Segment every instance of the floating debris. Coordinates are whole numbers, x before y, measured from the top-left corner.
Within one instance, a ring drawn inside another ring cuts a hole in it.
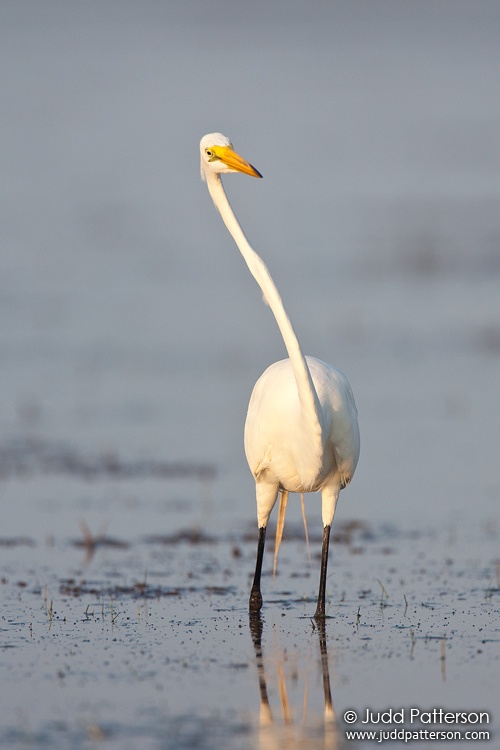
[[[32,539],[27,537],[7,537],[1,538],[0,536],[0,547],[16,547],[21,546],[32,547],[36,546],[36,542]]]
[[[167,479],[194,478],[202,480],[210,480],[215,477],[216,471],[213,465],[188,461],[158,461],[146,459],[130,460],[123,460],[113,453],[105,452],[93,457],[84,455],[74,448],[65,444],[38,439],[29,438],[12,440],[0,444],[0,478],[33,476],[39,474],[50,474],[76,476],[89,480],[98,478],[129,479],[150,478]]]
[[[187,587],[154,585],[143,582],[136,582],[129,585],[122,584],[112,585],[106,584],[100,585],[95,582],[83,580],[67,579],[60,582],[59,591],[61,595],[73,597],[93,596],[98,598],[111,597],[115,599],[126,598],[159,599],[167,597],[182,597],[188,594],[227,595],[236,593],[235,586],[221,586],[209,585],[198,587],[191,586]]]
[[[205,544],[214,544],[219,541],[218,539],[205,533],[196,527],[191,529],[181,529],[172,534],[158,535],[151,535],[145,538],[145,542],[149,544],[174,545],[183,543],[187,543],[192,545]]]

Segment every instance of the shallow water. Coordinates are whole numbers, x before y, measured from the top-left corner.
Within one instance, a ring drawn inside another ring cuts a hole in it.
[[[345,739],[344,710],[443,708],[491,711],[494,732],[499,659],[498,564],[500,321],[500,186],[499,11],[497,2],[442,2],[318,3],[312,8],[282,0],[255,8],[245,3],[87,3],[25,0],[0,7],[2,166],[0,173],[0,587],[1,743],[8,746],[180,748],[371,745]],[[271,576],[272,541],[268,543],[262,622],[248,623],[247,602],[256,545],[254,490],[242,449],[242,426],[252,385],[269,363],[285,355],[279,333],[198,178],[198,142],[201,134],[222,129],[265,176],[260,182],[229,176],[225,186],[250,239],[268,263],[305,350],[345,370],[354,389],[360,417],[362,452],[356,475],[337,507],[330,564],[329,613],[324,636],[311,623],[319,569],[320,509],[316,495],[306,499],[313,561],[308,564],[297,501],[291,499],[276,581]],[[330,691],[336,721],[324,721]]]
[[[496,695],[500,638],[498,529],[482,527],[412,532],[351,522],[337,525],[332,546],[326,627],[323,635],[312,621],[319,563],[320,535],[311,532],[312,564],[308,564],[302,529],[291,526],[282,548],[276,579],[270,573],[272,557],[268,554],[263,585],[265,603],[261,621],[248,620],[247,601],[255,550],[255,533],[250,523],[244,533],[209,535],[179,529],[175,535],[130,534],[124,539],[86,529],[73,539],[56,536],[39,542],[31,537],[2,539],[1,601],[2,723],[0,742],[11,747],[84,747],[99,739],[111,747],[301,747],[344,747],[346,730],[368,728],[360,723],[368,707],[374,711],[444,708],[455,711],[489,711],[492,723],[480,728],[499,732]],[[115,510],[126,514],[130,528],[141,527],[141,504],[132,505],[116,491]],[[357,710],[360,720],[350,727],[342,718],[347,709]],[[164,510],[149,511],[153,526],[163,527]],[[407,730],[444,728],[407,722]],[[52,511],[48,507],[41,515],[48,520]],[[74,504],[75,523],[81,510]]]

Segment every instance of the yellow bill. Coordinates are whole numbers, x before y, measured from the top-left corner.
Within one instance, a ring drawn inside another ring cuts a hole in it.
[[[236,153],[233,149],[228,146],[214,146],[210,148],[214,153],[215,157],[219,159],[227,166],[235,171],[247,174],[256,177],[261,178],[262,176],[259,171],[255,169],[252,165]]]

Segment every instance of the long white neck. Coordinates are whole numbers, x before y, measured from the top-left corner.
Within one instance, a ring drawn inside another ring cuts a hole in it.
[[[308,366],[291,323],[285,311],[281,298],[272,278],[265,264],[260,257],[249,244],[233,212],[226,195],[219,174],[209,173],[206,176],[208,190],[227,228],[246,262],[249,269],[263,292],[264,298],[269,305],[274,315],[285,344],[295,377],[303,418],[314,440],[321,443],[322,433],[322,414],[321,409]]]

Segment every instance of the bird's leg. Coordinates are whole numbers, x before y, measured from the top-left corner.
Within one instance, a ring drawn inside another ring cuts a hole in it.
[[[328,560],[329,542],[331,525],[325,525],[323,533],[321,567],[318,599],[316,611],[314,616],[316,620],[323,620],[325,616],[326,581]]]
[[[325,720],[335,720],[335,714],[332,701],[329,670],[327,645],[325,623],[324,617],[317,620],[317,628],[319,640],[322,671],[325,708]]]
[[[254,579],[251,591],[249,603],[249,608],[250,612],[258,612],[262,606],[262,597],[260,587],[260,583],[264,550],[266,531],[266,526],[259,527],[259,535],[258,544],[256,565]]]
[[[250,612],[249,617],[249,621],[250,631],[254,647],[256,664],[258,673],[261,703],[260,714],[260,722],[261,726],[267,726],[273,723],[273,719],[269,701],[263,655],[262,641],[263,625],[260,612]]]

